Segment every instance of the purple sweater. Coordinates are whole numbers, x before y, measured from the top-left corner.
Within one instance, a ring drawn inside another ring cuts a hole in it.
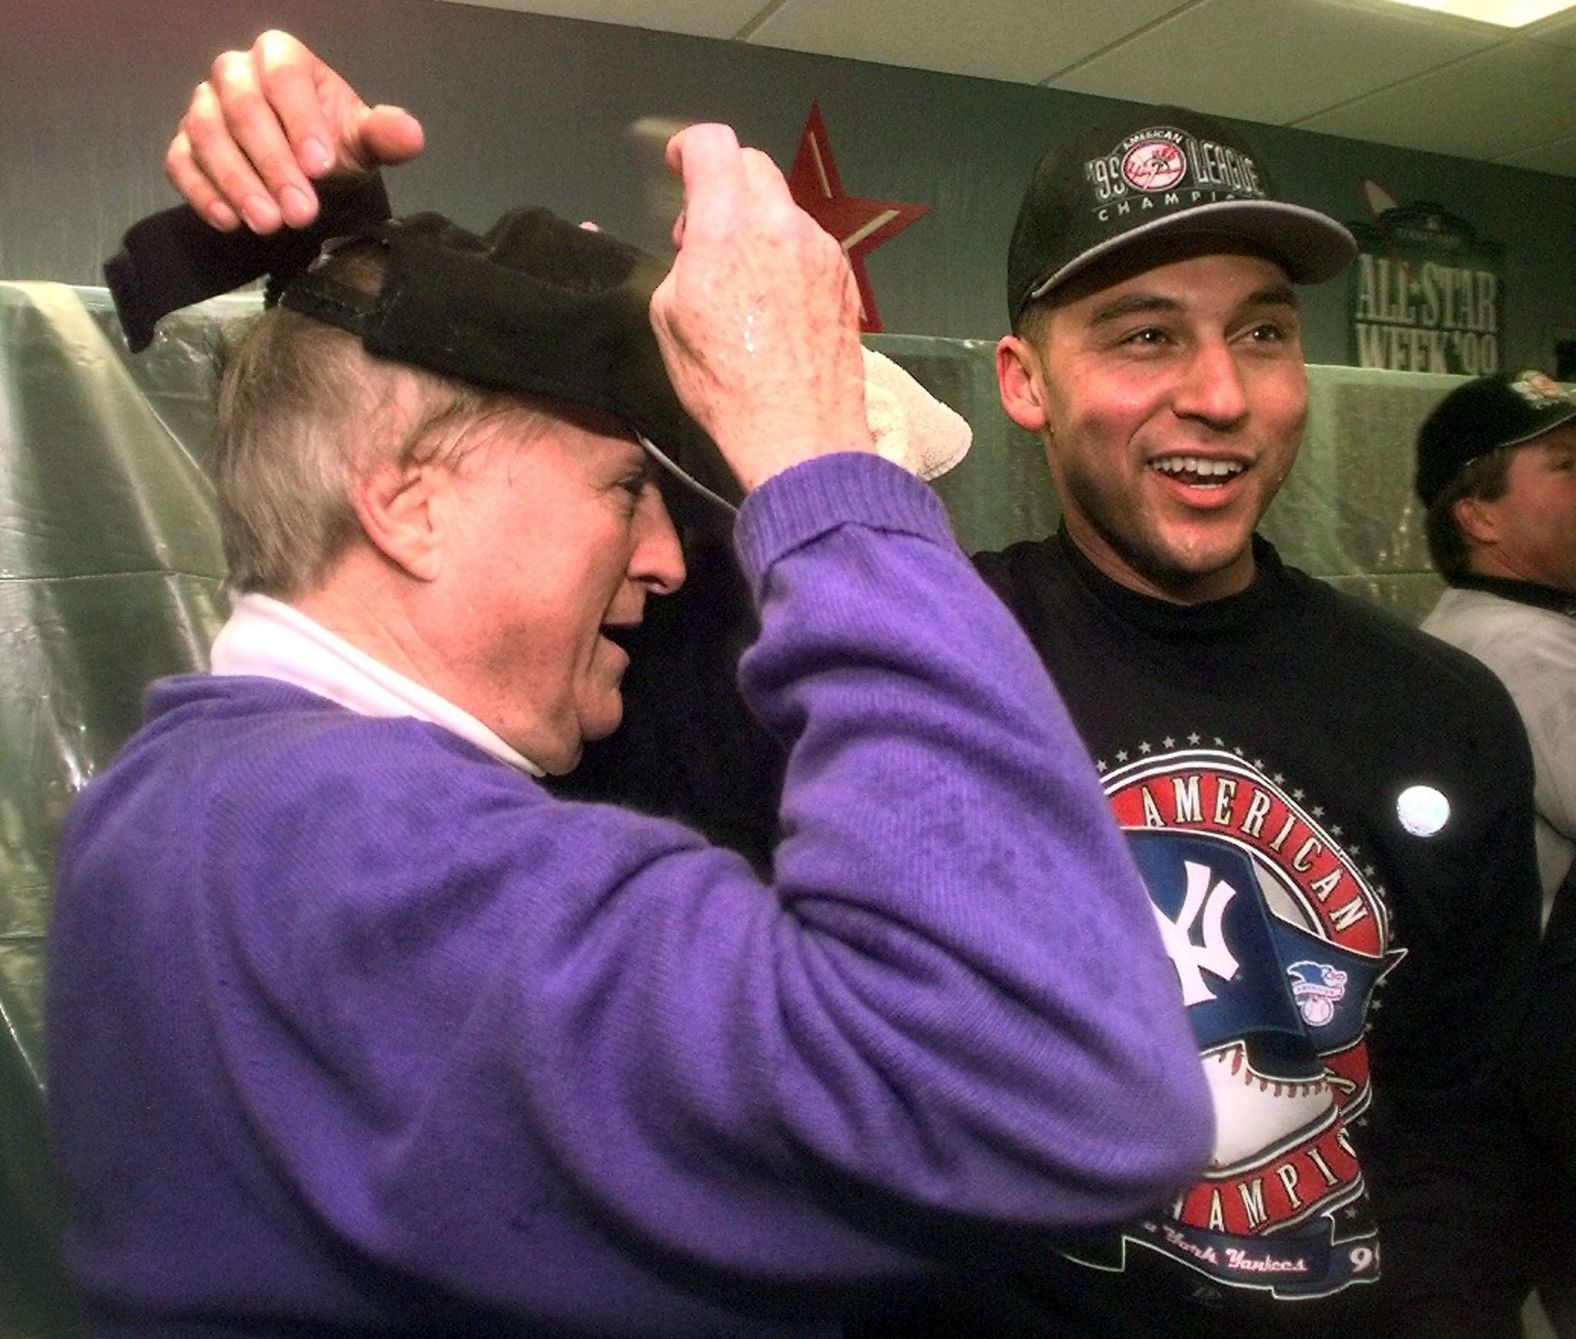
[[[343,1329],[661,1336],[827,1333],[855,1287],[917,1271],[985,1239],[1006,1252],[1041,1249],[1046,1229],[1124,1221],[1199,1171],[1211,1139],[1208,1099],[1153,915],[1086,755],[1032,648],[953,543],[941,508],[925,487],[875,457],[837,456],[789,470],[749,498],[737,536],[764,625],[740,672],[748,701],[792,747],[774,881],[674,823],[603,805],[567,802],[432,724],[362,717],[277,680],[187,676],[153,686],[146,725],[75,806],[63,840],[48,984],[51,1113],[70,1200],[69,1261],[102,1334],[328,1333]]]

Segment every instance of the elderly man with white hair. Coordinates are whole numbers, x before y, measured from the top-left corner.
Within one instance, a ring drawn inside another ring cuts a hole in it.
[[[51,1115],[70,1208],[67,1254],[95,1333],[122,1336],[298,1334],[826,1335],[869,1289],[957,1260],[1032,1260],[1056,1234],[1144,1211],[1197,1171],[1211,1142],[1209,1105],[1154,919],[1086,756],[1034,652],[956,546],[935,496],[872,449],[850,273],[837,245],[794,206],[779,171],[720,126],[692,126],[669,145],[686,193],[675,262],[645,304],[640,254],[529,210],[478,238],[433,215],[362,228],[285,288],[225,367],[216,479],[236,599],[209,672],[154,684],[143,729],[77,802],[63,841],[48,987]],[[539,783],[619,724],[627,634],[685,572],[646,442],[672,454],[679,401],[715,445],[743,496],[734,537],[761,620],[740,672],[745,698],[790,751],[771,878],[675,821],[553,795]],[[307,223],[301,183],[386,162],[420,140],[404,113],[365,107],[298,44],[273,33],[218,65],[171,153],[188,196],[217,224]]]

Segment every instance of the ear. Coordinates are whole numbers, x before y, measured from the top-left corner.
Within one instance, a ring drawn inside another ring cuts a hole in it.
[[[351,503],[366,539],[386,560],[418,581],[431,582],[441,574],[451,475],[438,465],[389,463],[355,480],[351,489]]]
[[[1492,545],[1498,541],[1498,509],[1478,497],[1469,496],[1458,499],[1452,506],[1453,514],[1459,528],[1468,539],[1480,546]]]
[[[1010,335],[1001,339],[996,348],[996,370],[1001,401],[1009,417],[1022,428],[1035,433],[1043,432],[1047,425],[1044,388],[1039,376],[1038,363],[1032,347],[1018,336]]]

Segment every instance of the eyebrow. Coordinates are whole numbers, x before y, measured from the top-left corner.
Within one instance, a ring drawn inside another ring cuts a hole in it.
[[[627,479],[638,473],[647,481],[654,482],[660,477],[660,466],[651,454],[638,444],[637,440],[636,447],[639,452],[639,461],[627,457],[621,465],[618,472],[620,479]]]
[[[1281,306],[1288,307],[1295,311],[1299,309],[1299,302],[1294,288],[1289,284],[1274,284],[1251,293],[1243,307],[1266,306]]]
[[[1096,311],[1088,322],[1093,328],[1124,319],[1135,314],[1172,313],[1183,310],[1183,304],[1173,298],[1157,293],[1132,292],[1122,296]],[[1294,311],[1299,309],[1296,293],[1289,284],[1272,284],[1256,290],[1248,295],[1238,310],[1243,311],[1268,306],[1288,307]]]

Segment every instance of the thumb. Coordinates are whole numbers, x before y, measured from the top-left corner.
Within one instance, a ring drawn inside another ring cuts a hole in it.
[[[370,171],[382,166],[398,165],[415,158],[424,150],[424,131],[419,121],[405,109],[385,104],[380,104],[371,108],[361,107],[353,139],[355,154],[363,168]]]

